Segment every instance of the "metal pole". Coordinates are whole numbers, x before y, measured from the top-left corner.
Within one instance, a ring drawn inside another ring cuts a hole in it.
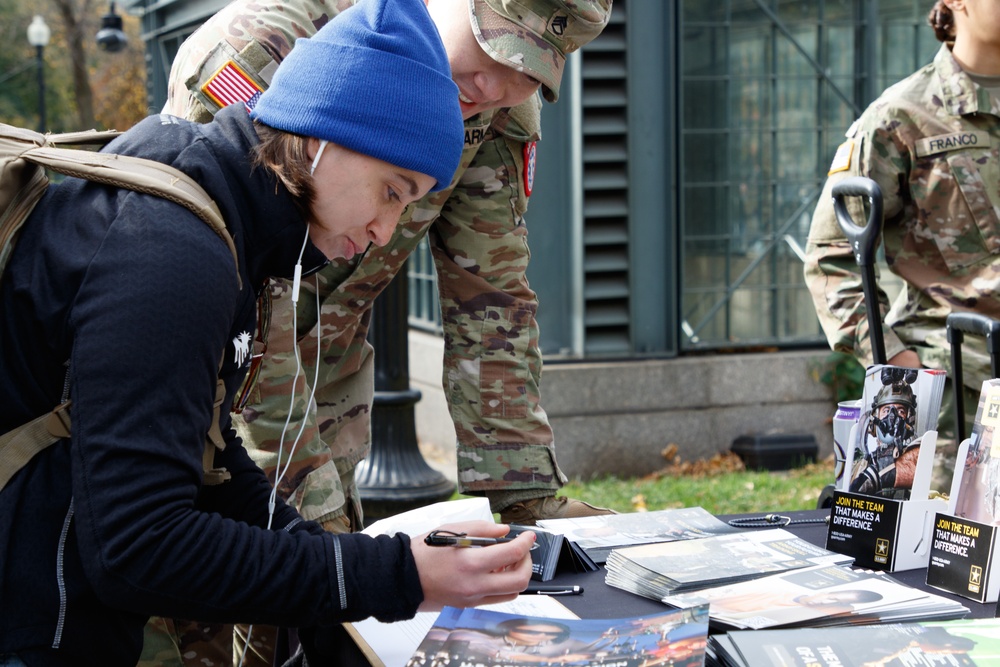
[[[46,121],[45,88],[44,61],[43,55],[44,46],[36,45],[39,101],[38,105],[39,111],[39,123],[38,130],[41,134],[46,132]]]

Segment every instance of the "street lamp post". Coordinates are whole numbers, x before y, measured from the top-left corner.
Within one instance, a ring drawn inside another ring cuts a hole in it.
[[[101,22],[101,28],[96,35],[96,41],[99,48],[104,51],[113,53],[121,51],[127,46],[128,40],[126,35],[123,31],[123,19],[115,12],[115,2],[110,2],[109,12],[102,17]]]
[[[39,132],[44,133],[46,128],[45,84],[44,67],[44,49],[50,40],[51,32],[41,15],[36,14],[27,29],[27,37],[30,45],[35,47],[37,58],[37,67],[39,99]]]

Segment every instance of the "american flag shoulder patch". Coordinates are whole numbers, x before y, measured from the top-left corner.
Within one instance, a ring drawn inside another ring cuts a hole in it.
[[[247,103],[262,92],[261,87],[257,85],[249,75],[233,61],[229,60],[201,86],[201,90],[221,108],[236,103]]]

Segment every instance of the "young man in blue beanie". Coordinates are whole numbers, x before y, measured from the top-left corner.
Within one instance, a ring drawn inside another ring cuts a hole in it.
[[[164,198],[72,178],[50,188],[24,225],[0,284],[0,353],[0,433],[9,433],[70,399],[71,437],[56,438],[12,475],[0,494],[0,665],[134,667],[141,653],[143,624],[150,615],[308,627],[319,637],[345,620],[409,618],[418,610],[511,600],[530,579],[532,535],[482,549],[434,549],[415,536],[332,535],[271,495],[271,487],[231,427],[230,406],[247,370],[258,299],[270,276],[308,275],[333,258],[350,257],[358,248],[386,243],[405,206],[446,185],[460,160],[463,138],[461,113],[445,52],[421,0],[365,0],[294,49],[267,92],[245,105],[230,105],[205,126],[164,115],[148,118],[107,147],[109,152],[154,159],[188,174],[214,199],[234,243],[232,249],[192,212]],[[498,537],[507,530],[490,522],[471,522],[448,527]]]

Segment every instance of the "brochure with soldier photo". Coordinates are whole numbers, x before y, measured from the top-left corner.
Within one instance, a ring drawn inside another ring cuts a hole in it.
[[[418,612],[412,619],[393,622],[382,622],[372,617],[359,621],[343,624],[346,630],[372,667],[402,667],[410,661],[425,637],[441,615],[439,611]],[[511,601],[482,606],[478,609],[495,611],[513,615],[556,619],[574,619],[579,617],[554,597],[547,595],[521,595]]]
[[[1000,422],[1000,379],[990,379],[983,383],[978,407],[964,462],[960,469],[961,476],[954,494],[954,512],[955,516],[988,525],[1000,526],[1000,438],[995,438],[995,431]]]
[[[936,430],[946,376],[944,371],[880,365],[873,365],[866,373],[862,402],[862,412],[847,454],[850,475],[846,479],[846,491],[896,500],[925,499],[929,489],[936,437],[923,438],[926,433]]]
[[[709,603],[711,627],[722,631],[787,627],[815,627],[934,619],[945,620],[965,617],[969,612],[968,608],[948,598],[908,586],[879,571],[854,569],[843,566],[827,565],[799,569],[719,587],[666,596],[662,600],[665,604],[680,608]]]
[[[566,619],[510,614],[479,608],[458,609],[445,607],[405,667],[500,667],[519,667],[568,664],[598,667],[636,667],[658,665],[678,667],[700,667],[704,664],[708,630],[708,610],[704,604],[690,609],[666,611],[652,615],[613,619]]]
[[[605,581],[608,585],[657,600],[670,594],[722,585],[764,576],[773,573],[823,564],[850,565],[854,558],[833,552],[808,542],[786,530],[774,528],[758,531],[707,537],[699,539],[623,547],[612,551],[607,559]]]
[[[1000,619],[957,620],[815,629],[809,628],[777,630],[739,631],[711,637],[708,645],[716,663],[725,667],[863,667],[913,667],[956,666],[983,667],[1000,664]]]

